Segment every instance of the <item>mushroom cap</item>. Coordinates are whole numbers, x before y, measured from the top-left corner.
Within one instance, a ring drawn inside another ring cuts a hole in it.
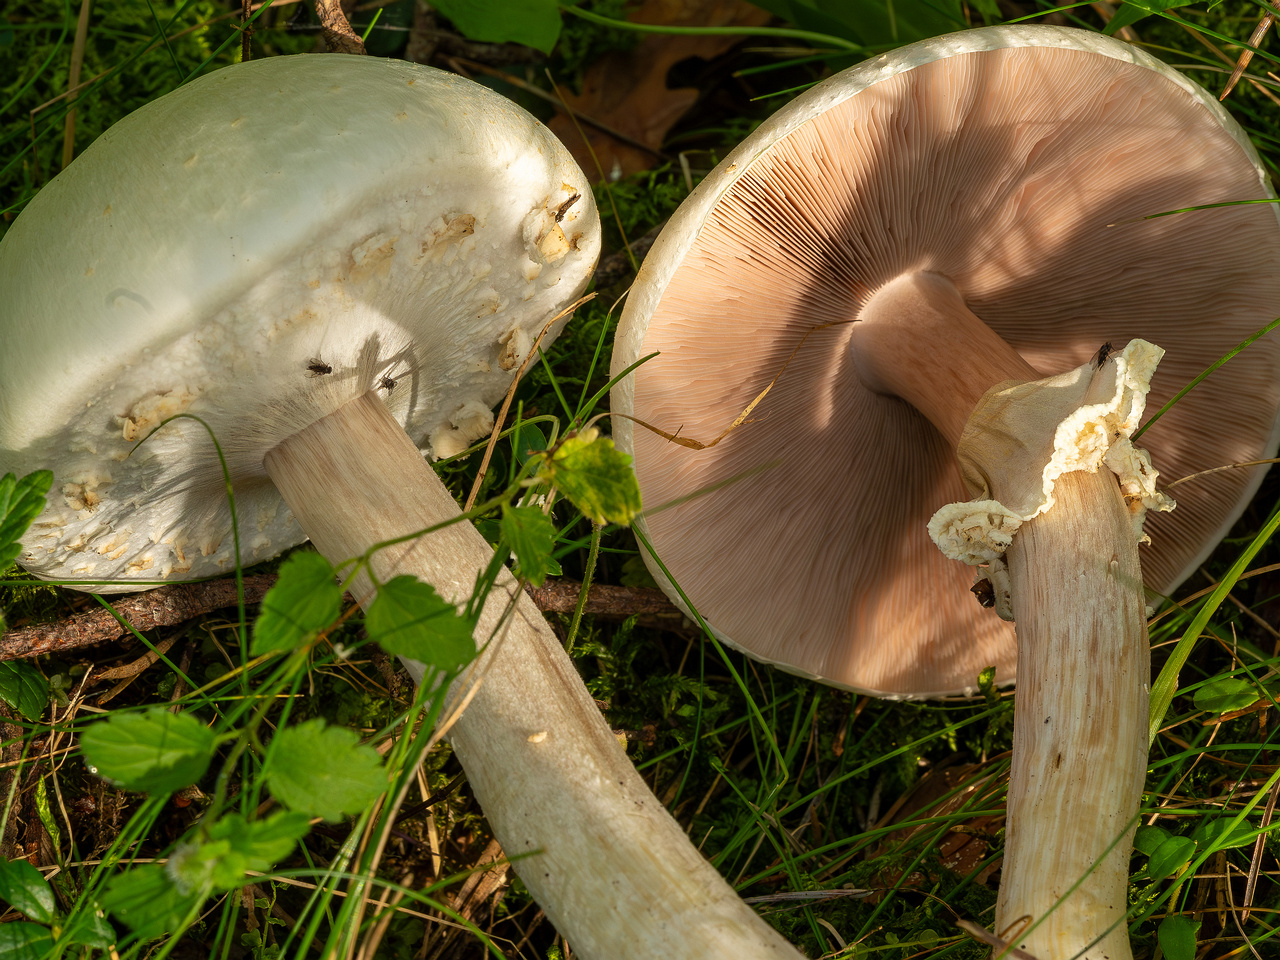
[[[261,458],[279,441],[370,389],[377,389],[394,415],[435,456],[454,454],[492,427],[492,408],[544,325],[582,291],[599,255],[599,223],[589,183],[557,139],[527,112],[476,83],[424,66],[367,57],[304,55],[260,60],[222,69],[164,96],[118,122],[32,200],[0,244],[0,472],[51,468],[56,476],[48,507],[28,532],[20,562],[39,577],[118,581],[97,589],[139,589],[140,581],[221,574],[234,565],[230,518],[217,452],[203,425],[182,417],[148,436],[164,418],[186,412],[206,421],[226,454],[236,497],[244,562],[266,559],[306,538],[264,472]]]
[[[1105,343],[1144,338],[1166,349],[1147,406],[1154,411],[1217,358],[1272,320],[1280,303],[1280,222],[1273,204],[1225,207],[1145,220],[1147,215],[1203,204],[1274,197],[1246,136],[1211,96],[1170,68],[1127,44],[1089,32],[1042,26],[984,28],[917,43],[857,65],[810,90],[774,115],[724,160],[681,206],[646,259],[619,324],[612,373],[659,352],[613,390],[612,409],[704,443],[719,435],[778,377],[747,421],[705,451],[681,447],[620,416],[613,421],[617,443],[633,455],[647,511],[638,526],[656,553],[645,557],[656,579],[687,611],[692,605],[724,642],[785,669],[861,692],[905,698],[971,691],[981,670],[994,665],[999,684],[1015,680],[1014,630],[970,594],[973,571],[940,555],[925,529],[934,510],[967,497],[953,451],[929,422],[902,400],[863,388],[849,352],[851,323],[874,292],[897,277],[924,270],[949,278],[971,309],[1045,376],[1082,365]],[[1280,341],[1272,334],[1250,347],[1185,397],[1139,439],[1167,478],[1275,453],[1280,385]],[[1203,560],[1241,512],[1261,480],[1262,469],[1222,471],[1177,488],[1178,510],[1148,518],[1142,564],[1147,588],[1166,594]]]

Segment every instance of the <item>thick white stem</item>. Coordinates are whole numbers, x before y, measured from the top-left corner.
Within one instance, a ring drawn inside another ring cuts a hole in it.
[[[1132,841],[1145,776],[1150,659],[1138,552],[1128,513],[1114,476],[1105,470],[1095,474],[1069,473],[1057,479],[1054,508],[1022,526],[1007,553],[1018,640],[1018,677],[1012,769],[1008,794],[1007,836],[995,930],[1040,960],[1126,960],[1131,956],[1125,915]],[[1039,922],[1031,933],[1015,936],[1025,915]]]
[[[534,604],[505,571],[484,606],[476,636],[481,643],[491,635],[514,596],[517,609],[479,665],[480,687],[449,736],[496,836],[509,856],[533,854],[514,863],[515,869],[577,956],[590,960],[627,960],[799,958],[793,948],[743,903],[701,855],[645,785],[611,733],[561,645]],[[360,555],[372,544],[431,526],[460,514],[455,501],[377,397],[370,393],[289,438],[267,454],[266,469],[318,550],[333,562]],[[451,601],[467,598],[493,551],[471,524],[463,522],[374,556],[373,571],[382,580],[403,573],[418,575]],[[461,680],[451,696],[466,692]]]
[[[1005,849],[995,931],[1039,960],[1128,960],[1131,956],[1124,916],[1127,906],[1128,863],[1146,767],[1149,664],[1144,598],[1133,526],[1114,475],[1104,468],[1096,474],[1075,472],[1058,476],[1051,510],[1022,524],[1006,554],[1018,643],[1017,699]],[[880,288],[863,308],[850,338],[855,368],[869,388],[904,399],[925,415],[950,442],[982,445],[989,416],[973,410],[996,383],[1040,380],[1040,375],[967,308],[958,290],[943,276],[918,272],[901,276]],[[989,464],[995,499],[1006,500],[1001,484],[1031,476],[1039,493],[1042,464],[999,462]],[[1001,415],[1023,426],[1045,418],[1033,401],[1026,408],[1002,408]],[[1056,417],[1048,422],[1046,440],[1051,451]]]

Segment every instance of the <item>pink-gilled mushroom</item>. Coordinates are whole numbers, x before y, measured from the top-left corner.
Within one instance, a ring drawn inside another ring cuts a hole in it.
[[[41,577],[87,581],[103,592],[136,589],[145,581],[226,573],[235,558],[219,463],[202,425],[172,414],[198,414],[220,439],[235,487],[244,561],[264,560],[308,537],[335,563],[459,515],[459,509],[410,436],[436,456],[453,454],[492,428],[491,409],[546,323],[581,292],[598,257],[599,225],[588,183],[558,141],[530,115],[479,85],[429,68],[372,58],[304,56],[256,61],[218,71],[150,104],[114,126],[33,200],[0,243],[0,471],[55,470],[54,497],[30,530],[20,562]],[[510,603],[516,610],[481,660],[482,681],[449,735],[500,842],[534,896],[581,957],[795,957],[790,947],[731,891],[648,790],[618,745],[553,632],[509,574],[500,577],[480,617],[477,640],[489,640]],[[377,578],[416,573],[452,602],[466,601],[493,553],[470,524],[455,524],[424,539],[373,555]]]
[[[940,37],[864,62],[806,93],[755,131],[691,194],[652,249],[630,295],[614,348],[613,373],[657,352],[614,389],[615,437],[633,456],[648,513],[638,526],[650,546],[649,569],[680,605],[684,596],[724,642],[789,670],[879,697],[920,697],[972,690],[988,665],[1003,685],[1018,680],[1006,850],[995,930],[1041,960],[1129,957],[1126,924],[1129,849],[1145,774],[1149,664],[1143,585],[1167,593],[1204,558],[1239,514],[1262,478],[1259,470],[1224,471],[1185,486],[1176,512],[1159,492],[1150,460],[1128,440],[1142,415],[1155,362],[1162,362],[1150,399],[1155,405],[1273,318],[1280,300],[1280,224],[1271,204],[1224,207],[1153,219],[1143,217],[1199,205],[1272,198],[1263,170],[1245,135],[1206,92],[1136,48],[1082,30],[1005,26]],[[1280,343],[1273,336],[1255,344],[1172,408],[1141,437],[1159,469],[1176,475],[1273,454],[1280,392]],[[992,597],[1018,630],[974,602],[972,573],[940,554],[929,533],[952,555],[983,565]],[[716,445],[691,450],[637,424],[678,436]],[[1138,540],[1150,536],[1139,570]]]

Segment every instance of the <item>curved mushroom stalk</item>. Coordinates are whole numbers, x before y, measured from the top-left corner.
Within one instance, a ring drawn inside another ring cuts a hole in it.
[[[1122,960],[1131,956],[1125,922],[1129,856],[1146,769],[1149,654],[1137,543],[1144,508],[1169,509],[1173,504],[1153,491],[1156,474],[1143,453],[1127,441],[1143,411],[1147,382],[1161,351],[1139,340],[1107,360],[1106,352],[1076,371],[1044,379],[968,309],[954,285],[933,273],[906,274],[880,289],[863,308],[852,334],[859,375],[870,388],[905,399],[930,419],[957,452],[966,484],[977,499],[940,509],[929,526],[935,542],[952,558],[986,566],[999,613],[1017,622],[1018,671],[1013,758],[1008,795],[1007,837],[995,931],[1040,960]],[[916,361],[909,365],[892,362],[909,353]],[[1126,475],[1121,484],[1109,466]]]
[[[799,955],[743,902],[704,859],[642,781],[604,721],[563,648],[530,598],[504,573],[487,600],[475,636],[487,641],[514,597],[516,612],[479,661],[477,692],[451,730],[451,740],[498,840],[510,856],[533,854],[514,863],[515,869],[577,956],[607,960],[795,958]],[[278,444],[264,459],[270,476],[317,549],[333,562],[359,555],[373,544],[434,525],[460,514],[456,502],[376,395],[369,392]],[[410,572],[431,583],[442,596],[462,601],[493,553],[473,525],[463,522],[374,555],[372,566],[379,579]]]

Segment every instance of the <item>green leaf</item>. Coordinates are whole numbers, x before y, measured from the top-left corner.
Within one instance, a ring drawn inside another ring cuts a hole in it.
[[[247,821],[238,813],[227,814],[209,829],[210,840],[226,841],[230,849],[243,858],[245,870],[266,872],[290,854],[299,839],[309,832],[309,817],[303,813],[280,811],[264,820]]]
[[[1145,825],[1137,828],[1134,840],[1134,848],[1139,852],[1149,857],[1171,836],[1168,832],[1159,826]]]
[[[117,941],[117,934],[104,917],[99,917],[97,911],[82,910],[69,919],[62,932],[61,940],[71,944],[77,944],[91,947],[101,950],[106,950]]]
[[[1201,923],[1182,916],[1170,916],[1162,920],[1158,929],[1158,941],[1166,960],[1194,960],[1197,950],[1197,933]]]
[[[51,923],[54,918],[55,903],[51,888],[40,872],[25,860],[7,861],[0,859],[0,899],[29,919],[41,923]]]
[[[1257,686],[1245,678],[1226,677],[1208,682],[1196,690],[1194,697],[1194,703],[1197,709],[1208,711],[1219,715],[1244,708],[1258,700],[1260,696]]]
[[[38,721],[42,715],[49,698],[49,684],[38,670],[26,661],[0,661],[0,699],[10,707],[16,709],[29,721]]]
[[[18,480],[12,472],[0,477],[0,570],[4,569],[18,557],[22,549],[20,539],[32,522],[45,509],[47,493],[53,483],[53,472],[46,470],[34,472]]]
[[[539,477],[553,483],[589,519],[597,523],[610,522],[627,525],[641,508],[640,490],[631,465],[631,457],[615,448],[611,439],[600,437],[596,428],[590,428],[562,442],[539,473]]]
[[[129,927],[142,939],[154,939],[166,934],[178,935],[196,906],[205,899],[206,892],[201,890],[183,890],[166,874],[166,868],[156,864],[143,864],[134,866],[111,878],[101,899],[102,908]]]
[[[455,27],[469,39],[493,43],[511,42],[520,43],[550,54],[559,36],[561,24],[557,0],[522,0],[502,3],[484,0],[433,0],[432,6],[451,21]]]
[[[255,656],[275,650],[292,650],[310,640],[315,633],[335,622],[341,610],[342,593],[336,582],[336,572],[329,562],[315,552],[300,552],[292,555],[282,564],[277,582],[263,598],[261,612],[254,625],[252,652]]]
[[[1153,880],[1158,881],[1174,875],[1196,854],[1196,843],[1188,837],[1172,836],[1162,842],[1150,856],[1148,864],[1148,874]]]
[[[513,432],[511,438],[515,460],[522,465],[535,456],[545,451],[547,446],[547,438],[536,423],[521,423],[518,428],[518,432]]]
[[[894,0],[891,6],[883,0],[752,0],[756,5],[806,30],[829,34],[869,46],[898,45],[962,29],[966,26],[957,3],[952,0]]]
[[[60,850],[61,843],[60,831],[57,818],[54,813],[46,785],[46,778],[42,777],[36,781],[35,796],[35,804],[38,818],[48,834],[55,852]],[[61,858],[59,853],[59,863]]]
[[[281,731],[276,737],[267,771],[267,780],[273,795],[292,810],[333,821],[339,820],[344,813],[355,813],[364,809],[387,787],[386,774],[378,754],[369,746],[359,745],[356,733],[341,727],[325,727],[323,721],[317,718]]]
[[[1103,30],[1105,35],[1113,35],[1119,30],[1143,19],[1148,16],[1167,10],[1189,5],[1193,0],[1130,0],[1122,5]]]
[[[7,960],[46,960],[53,942],[51,931],[47,927],[32,923],[16,922],[0,924],[0,955]]]
[[[91,724],[81,736],[81,747],[92,772],[129,790],[154,794],[170,793],[196,782],[206,771],[213,757],[215,735],[188,714],[172,714],[156,706],[144,714],[132,713],[115,714],[107,720]]]
[[[1258,836],[1252,823],[1246,818],[1232,829],[1231,825],[1234,818],[1229,815],[1214,820],[1201,822],[1192,833],[1191,838],[1202,849],[1222,849],[1237,848],[1253,844]]]
[[[555,529],[552,520],[536,506],[525,506],[513,507],[503,504],[501,527],[503,537],[515,554],[517,560],[516,575],[527,578],[535,587],[541,585],[550,571],[554,561],[551,555],[555,539]]]
[[[459,615],[455,607],[442,599],[430,585],[409,575],[401,575],[381,585],[373,602],[367,610],[365,625],[368,635],[389,653],[405,657],[446,670],[455,670],[475,657],[474,622]]]

